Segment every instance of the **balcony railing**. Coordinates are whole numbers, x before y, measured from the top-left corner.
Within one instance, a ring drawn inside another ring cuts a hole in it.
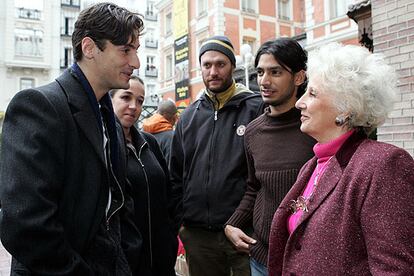
[[[149,67],[148,66],[145,70],[145,76],[148,77],[156,77],[158,76],[158,72],[157,68]]]
[[[80,0],[61,0],[61,5],[64,6],[69,6],[73,7],[80,8]]]
[[[252,8],[248,7],[242,7],[242,11],[245,12],[255,14],[256,12],[256,10]]]
[[[17,8],[17,17],[20,18],[36,20],[40,20],[41,18],[41,11],[36,9],[30,9],[24,8],[20,7],[22,8]]]
[[[146,39],[145,42],[145,47],[150,48],[157,48],[158,46],[158,41],[153,39]]]
[[[147,10],[145,13],[145,19],[151,21],[157,21],[157,14],[152,11]]]
[[[290,19],[291,21],[290,16],[281,14],[277,15],[279,16],[279,19],[287,21],[290,21]]]
[[[66,27],[61,27],[61,36],[71,36],[73,32],[74,28],[73,26],[72,26],[68,28]]]

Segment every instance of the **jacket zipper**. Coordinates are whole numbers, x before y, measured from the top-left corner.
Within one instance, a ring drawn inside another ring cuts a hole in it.
[[[208,227],[209,229],[211,227],[210,222],[211,224],[210,217],[210,210],[209,197],[208,190],[209,182],[211,171],[211,160],[213,152],[214,146],[214,139],[215,125],[218,118],[218,111],[215,106],[213,102],[212,105],[214,110],[213,127],[212,126],[211,142],[209,152],[208,172],[208,176],[206,180],[206,195],[207,215]],[[217,97],[216,100],[218,102]]]
[[[107,230],[109,230],[109,222],[112,216],[123,207],[124,203],[124,195],[120,185],[113,170],[112,163],[110,159],[111,155],[110,146],[110,140],[109,137],[107,143],[108,147],[108,159],[109,159],[107,163],[109,164],[110,171],[116,183],[121,194],[121,205],[116,209],[108,216],[109,215],[105,215],[107,216],[106,222]]]
[[[152,227],[151,210],[150,212],[151,205],[150,192],[149,185],[148,176],[146,172],[144,164],[142,163],[141,156],[142,151],[147,142],[144,142],[141,146],[138,155],[134,150],[133,153],[137,160],[140,164],[143,171],[146,183],[147,193],[148,214],[149,237],[150,258],[151,269],[153,266],[153,261],[152,242]]]

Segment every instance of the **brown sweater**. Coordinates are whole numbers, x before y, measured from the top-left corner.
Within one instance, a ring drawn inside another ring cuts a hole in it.
[[[244,229],[253,223],[253,236],[258,242],[250,248],[251,257],[263,264],[267,263],[269,233],[274,212],[295,181],[298,173],[303,164],[313,156],[312,150],[315,140],[300,131],[300,111],[294,108],[289,111],[276,117],[269,116],[269,110],[253,121],[247,126],[245,137],[245,144],[248,168],[247,190],[238,207],[226,224]]]

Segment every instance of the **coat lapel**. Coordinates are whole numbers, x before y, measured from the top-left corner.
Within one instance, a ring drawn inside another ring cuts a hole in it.
[[[299,228],[301,224],[309,218],[318,208],[335,187],[339,181],[342,174],[342,170],[336,158],[334,156],[329,162],[324,172],[316,185],[313,195],[310,199],[308,203],[308,212],[303,212],[303,214],[299,220],[297,226],[295,230]],[[310,172],[309,176],[304,178],[309,181],[312,172]]]
[[[296,200],[302,193],[307,183],[306,179],[309,179],[316,165],[316,159],[315,157],[306,163],[299,174],[296,182],[281,202],[274,215],[272,222],[271,231],[269,241],[269,248],[272,252],[269,256],[269,266],[272,270],[281,272],[285,251],[286,245],[290,236],[288,230],[287,221],[292,212],[290,208],[290,204],[292,200]]]
[[[96,117],[88,100],[86,92],[81,85],[70,72],[71,71],[67,70],[56,80],[59,83],[67,97],[69,105],[71,109],[74,118],[79,127],[86,137],[95,151],[101,161],[105,164],[105,159],[103,149],[103,141],[102,130],[99,129],[99,126],[96,120]]]

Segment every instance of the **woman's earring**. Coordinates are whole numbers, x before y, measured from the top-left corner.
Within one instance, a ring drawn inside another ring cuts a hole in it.
[[[348,117],[346,117],[339,115],[341,116],[337,116],[335,119],[335,122],[336,126],[343,126],[348,119]]]

